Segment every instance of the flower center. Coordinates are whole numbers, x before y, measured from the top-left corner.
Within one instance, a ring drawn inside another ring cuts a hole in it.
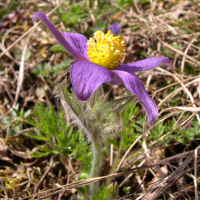
[[[94,38],[90,38],[87,43],[88,49],[87,47],[88,51],[87,53],[89,57],[91,62],[95,63],[104,67],[110,70],[117,68],[120,64],[120,61],[126,56],[125,49],[126,51],[126,46],[125,42],[121,36],[120,35],[114,36],[110,31],[105,35],[102,31],[98,31],[94,33]]]

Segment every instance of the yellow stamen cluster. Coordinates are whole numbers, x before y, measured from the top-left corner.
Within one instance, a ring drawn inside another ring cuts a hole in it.
[[[116,36],[114,36],[110,31],[105,35],[102,31],[98,31],[94,33],[94,38],[90,38],[87,43],[88,48],[88,52],[87,52],[91,62],[95,63],[104,67],[110,70],[117,68],[119,66],[120,62],[126,55],[125,50],[126,50],[126,46],[125,42],[121,36],[120,35]]]

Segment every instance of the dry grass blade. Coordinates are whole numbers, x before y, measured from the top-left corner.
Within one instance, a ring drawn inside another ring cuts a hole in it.
[[[33,31],[41,22],[40,21],[37,23],[32,27],[25,33],[19,38],[11,45],[5,50],[2,50],[4,51],[0,54],[0,58],[12,48],[22,39],[27,35]],[[57,5],[54,9],[47,14],[47,16],[51,15],[54,11],[60,7],[66,0],[63,0],[62,2]]]
[[[197,162],[198,152],[200,148],[200,147],[198,147],[195,149],[194,156],[194,182],[195,196],[195,200],[198,200],[199,198],[198,191],[197,176],[198,176],[197,173]]]
[[[49,171],[50,171],[54,164],[54,161],[55,155],[51,155],[53,156],[51,157],[49,166],[45,172],[36,186],[35,185],[34,192],[32,193],[36,193],[40,185],[43,181]]]
[[[183,56],[192,61],[198,65],[200,66],[200,62],[198,61],[194,58],[186,54],[181,51],[174,48],[172,46],[165,42],[160,39],[162,38],[157,37],[160,42],[165,46],[163,47],[167,47],[173,51]]]
[[[62,192],[65,190],[72,189],[70,188],[82,187],[82,186],[97,182],[102,181],[109,179],[115,178],[127,175],[131,173],[138,172],[140,171],[154,166],[154,164],[149,164],[151,165],[146,165],[129,170],[128,171],[119,173],[111,174],[107,176],[92,178],[84,180],[83,180],[76,182],[65,185],[62,186],[60,190],[60,188],[56,188],[59,190],[57,191],[47,195],[44,194],[47,193],[48,193],[56,189],[49,190],[32,195],[28,197],[23,198],[23,200],[31,198],[33,198],[38,195],[46,195],[40,198],[36,198],[38,199],[42,199],[52,195],[55,194]]]
[[[14,104],[13,107],[15,107],[16,103],[17,103],[21,87],[23,82],[24,74],[24,64],[25,56],[28,44],[26,42],[26,44],[23,49],[22,54],[20,65],[18,80],[16,93],[15,98]]]
[[[192,43],[196,40],[198,36],[197,36],[195,37],[194,37],[188,45],[184,53],[186,56],[187,54],[189,49],[192,45]],[[182,61],[181,66],[181,70],[182,74],[184,70],[185,60],[186,60],[184,55]]]
[[[120,168],[125,159],[130,152],[132,148],[136,145],[138,141],[142,138],[152,129],[158,124],[162,121],[163,121],[167,118],[172,116],[174,113],[170,114],[169,115],[169,116],[165,118],[164,119],[159,121],[149,128],[141,135],[137,138],[134,142],[128,149],[120,161],[120,162],[117,167],[116,171],[118,171]],[[190,122],[191,119],[193,119],[193,115],[197,114],[196,113],[196,111],[188,120],[186,124]],[[144,152],[144,154],[148,152],[149,150],[146,152]],[[181,131],[177,134],[178,135]],[[174,108],[169,108],[172,109]],[[170,140],[169,138],[168,140]],[[167,142],[166,140],[165,142]]]
[[[118,171],[122,164],[124,160],[131,150],[137,143],[146,133],[145,131],[143,134],[136,139],[136,141],[134,141],[134,142],[128,149],[120,161],[120,162],[117,167],[116,171]]]
[[[153,188],[157,188],[150,196],[149,198],[148,196],[148,199],[153,200],[157,199],[160,196],[170,187],[177,182],[178,182],[179,179],[185,174],[184,170],[186,167],[194,157],[194,154],[190,154],[192,155],[189,155],[185,161],[177,168],[175,172],[173,172],[170,176],[166,178],[161,183],[160,182],[158,186],[157,186]],[[138,199],[140,199],[139,197]],[[146,197],[146,194],[145,195]]]
[[[182,86],[181,88],[179,88],[170,94],[161,101],[158,106],[159,108],[167,101],[176,95],[181,91],[183,90]],[[200,78],[198,78],[184,85],[187,86],[188,86],[195,83],[200,81]]]
[[[196,108],[186,107],[173,107],[180,110],[194,112],[198,112],[199,113],[200,112],[200,108]]]
[[[183,83],[178,77],[174,76],[174,77],[181,85],[184,91],[186,92],[190,99],[192,103],[194,103],[194,99],[191,93],[190,92]],[[197,113],[197,118],[200,124],[200,118],[198,114]],[[191,105],[195,108],[196,108],[196,105],[195,104]]]
[[[113,164],[113,144],[111,144],[110,147],[110,166],[114,165]]]

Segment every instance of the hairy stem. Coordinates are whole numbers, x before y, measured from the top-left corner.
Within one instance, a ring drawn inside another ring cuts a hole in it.
[[[90,178],[98,177],[100,173],[101,169],[102,161],[102,156],[101,151],[102,147],[102,143],[100,142],[95,141],[91,141],[92,143],[93,154],[92,167],[90,173]],[[99,189],[99,183],[97,182],[98,183],[94,183],[90,184],[90,189],[91,195],[96,196],[97,192]]]

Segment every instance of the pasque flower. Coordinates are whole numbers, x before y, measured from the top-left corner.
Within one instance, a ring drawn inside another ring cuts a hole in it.
[[[94,32],[94,38],[87,39],[85,36],[77,33],[59,32],[49,20],[45,14],[41,12],[38,12],[32,15],[32,19],[38,18],[45,24],[55,37],[66,50],[71,53],[74,58],[76,59],[72,65],[71,70],[71,80],[73,89],[78,99],[82,101],[88,100],[93,93],[97,90],[99,86],[106,82],[114,85],[118,84],[122,81],[128,90],[134,94],[140,100],[148,115],[149,119],[148,124],[154,122],[157,118],[159,112],[155,103],[148,94],[139,78],[133,73],[136,72],[151,69],[159,65],[170,67],[172,65],[167,57],[154,57],[126,64],[120,64],[120,62],[125,56],[126,45],[124,39],[119,35],[120,29],[120,24],[116,23],[111,26],[107,34],[100,31]]]

